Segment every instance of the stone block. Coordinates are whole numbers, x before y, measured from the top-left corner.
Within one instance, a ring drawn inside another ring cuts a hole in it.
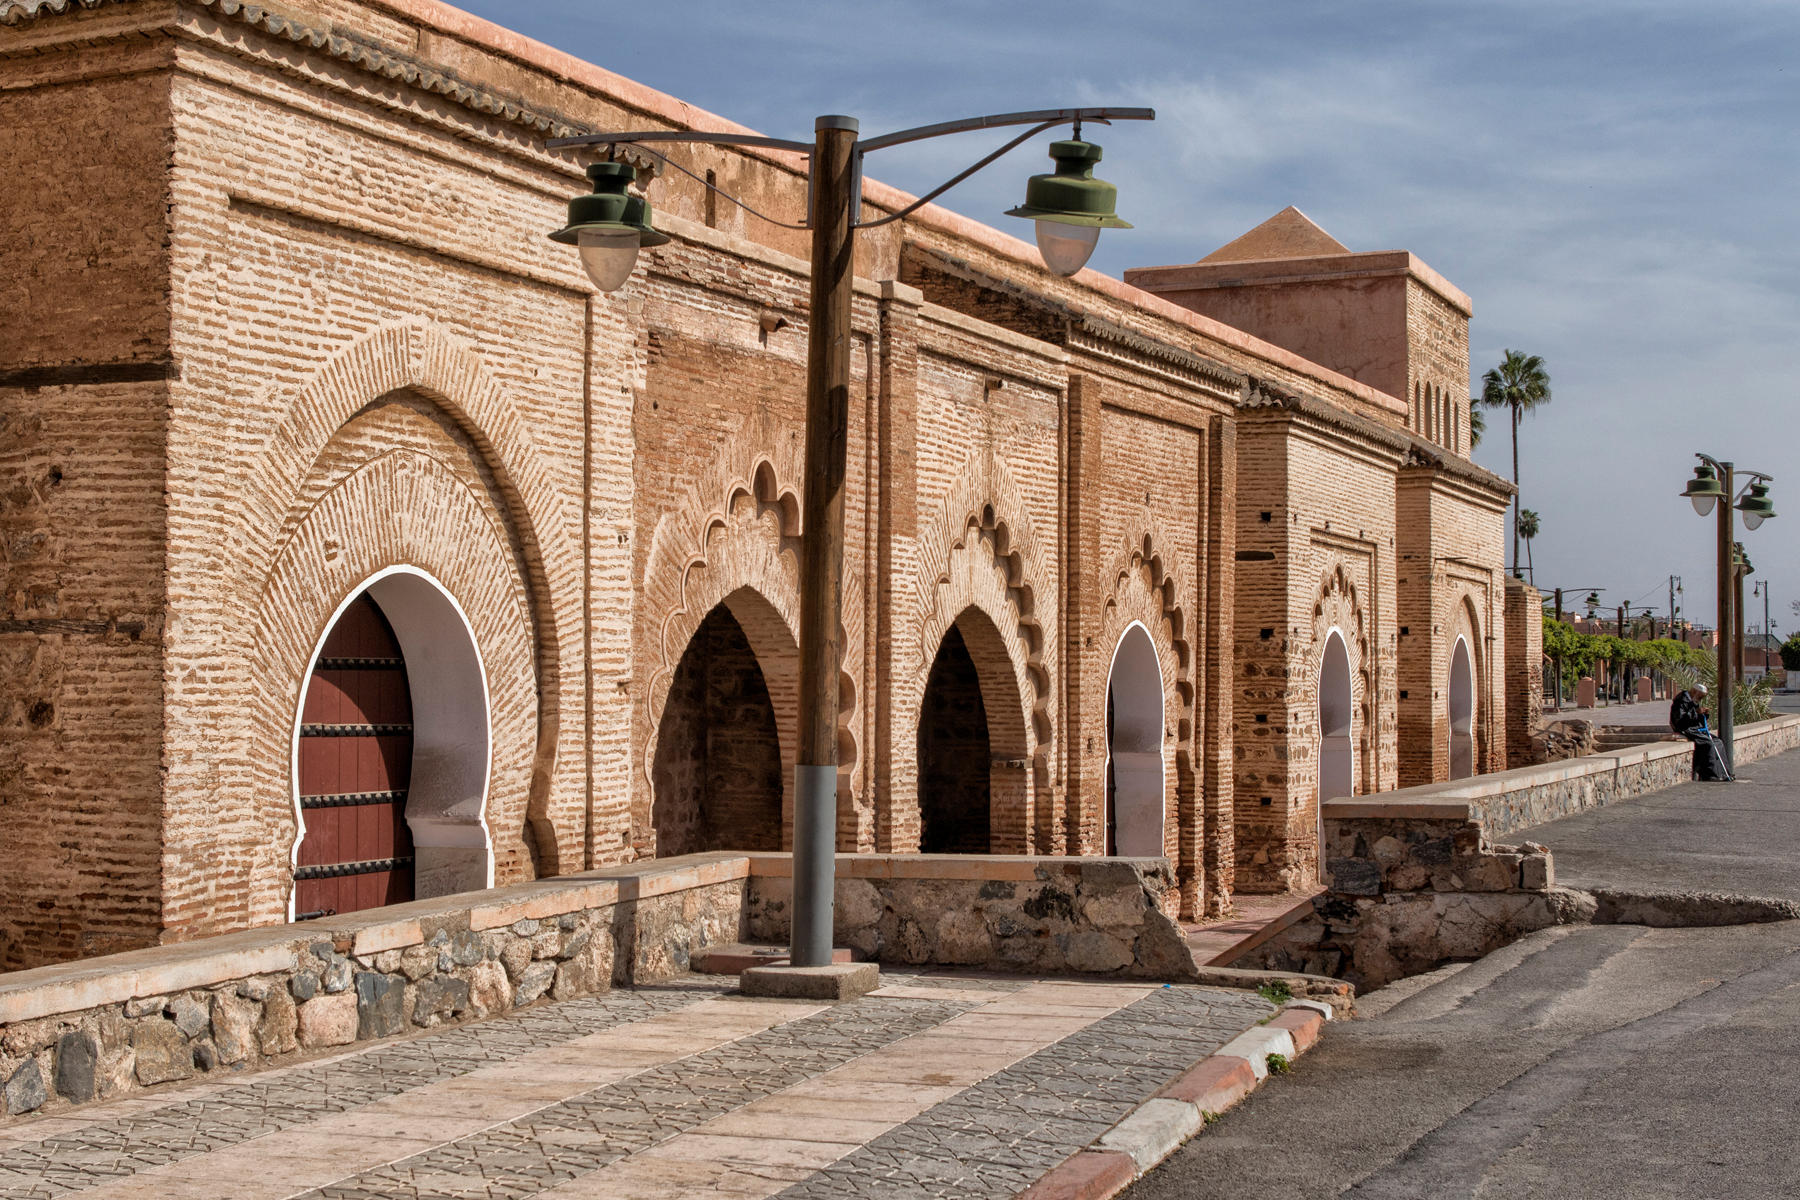
[[[31,1112],[41,1107],[49,1098],[41,1070],[35,1058],[26,1060],[4,1083],[5,1112],[12,1115]]]
[[[445,1019],[467,1011],[470,1006],[470,986],[468,981],[453,977],[426,979],[413,988],[412,1022],[420,1027],[430,1027]]]
[[[1555,878],[1553,860],[1547,852],[1529,854],[1521,860],[1520,888],[1529,891],[1547,891],[1555,886]]]
[[[560,1000],[595,994],[610,988],[614,969],[612,940],[608,937],[596,937],[584,930],[570,940],[575,952],[557,967],[551,989],[554,998]]]
[[[295,973],[288,982],[288,989],[293,1000],[302,1002],[312,999],[320,989],[320,979],[318,973],[311,970],[303,970]]]
[[[142,1021],[133,1028],[131,1040],[135,1061],[135,1074],[139,1083],[147,1086],[159,1083],[188,1078],[192,1073],[192,1057],[187,1040],[173,1022],[154,1017]]]
[[[310,1049],[350,1044],[358,1039],[359,1018],[357,994],[348,991],[318,996],[300,1006],[298,1012],[297,1034],[300,1045]]]
[[[1316,1043],[1323,1029],[1325,1018],[1319,1013],[1310,1009],[1289,1007],[1268,1023],[1268,1027],[1286,1030],[1293,1039],[1296,1053],[1304,1053]]]
[[[233,1064],[247,1060],[255,1050],[257,1025],[262,1013],[262,1006],[253,1001],[230,994],[213,997],[211,1022],[214,1043],[221,1061],[227,1064]]]
[[[210,1026],[210,1016],[207,1005],[192,995],[184,994],[175,997],[170,1001],[167,1010],[184,1036],[190,1039],[197,1037]]]
[[[486,948],[483,940],[478,933],[464,929],[452,936],[449,942],[449,952],[452,962],[458,966],[472,966],[482,961],[486,954]]]
[[[484,961],[470,969],[469,982],[470,993],[469,1002],[476,1015],[484,1017],[504,1011],[511,1007],[512,986],[503,967],[498,962]]]
[[[544,995],[555,978],[557,967],[555,962],[533,962],[522,971],[518,977],[513,999],[514,1008],[532,1003]]]
[[[54,1086],[58,1094],[75,1103],[84,1103],[97,1096],[98,1086],[97,1072],[99,1059],[99,1044],[93,1035],[80,1031],[63,1034],[57,1044],[54,1065]]]
[[[349,959],[338,957],[330,961],[321,975],[321,981],[324,992],[334,994],[346,991],[351,987],[353,967]]]
[[[875,963],[833,963],[825,966],[809,967],[788,965],[760,966],[747,969],[740,977],[740,985],[746,995],[784,998],[841,1001],[863,995],[879,986],[879,969]]]
[[[515,939],[508,942],[498,956],[509,977],[517,982],[532,960],[532,943],[526,939]]]
[[[391,1036],[402,1031],[406,1024],[405,1005],[406,980],[400,975],[386,975],[374,972],[362,972],[355,975],[355,1005],[357,1013],[357,1038],[364,1040]]]
[[[297,1007],[290,990],[274,989],[269,994],[263,1006],[263,1015],[257,1027],[257,1040],[263,1054],[273,1056],[289,1053],[297,1048]]]

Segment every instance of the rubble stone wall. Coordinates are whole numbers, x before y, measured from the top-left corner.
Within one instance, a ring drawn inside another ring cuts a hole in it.
[[[1329,886],[1313,900],[1311,912],[1271,928],[1268,938],[1247,948],[1231,966],[1341,976],[1364,991],[1451,961],[1476,959],[1540,928],[1595,919],[1596,897],[1556,886],[1552,854],[1540,844],[1496,844],[1495,836],[1688,781],[1692,751],[1687,743],[1656,743],[1624,752],[1507,772],[1470,783],[1404,789],[1375,800],[1331,802],[1325,806],[1325,849]],[[1737,759],[1740,765],[1800,745],[1800,717],[1789,716],[1745,726],[1737,732]]]
[[[1165,915],[1165,902],[1176,883],[1166,859],[923,856],[912,859],[875,855],[839,856],[834,927],[835,943],[881,963],[963,965],[1018,972],[1100,974],[1168,980],[1195,979],[1195,966],[1179,926]],[[792,883],[789,858],[757,856],[747,899],[746,928],[752,940],[784,942],[790,930]]]
[[[786,854],[711,853],[381,908],[344,917],[242,932],[0,975],[0,1122],[217,1072],[236,1072],[446,1024],[489,1017],[548,999],[564,1000],[685,973],[695,952],[748,939],[786,939],[792,862]],[[839,942],[881,962],[958,964],[996,970],[1085,973],[1174,980],[1198,977],[1179,928],[1162,911],[1175,880],[1166,860],[848,855],[839,857]]]

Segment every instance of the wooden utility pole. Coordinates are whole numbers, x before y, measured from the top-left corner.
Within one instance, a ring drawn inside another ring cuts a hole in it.
[[[795,966],[817,967],[831,964],[837,813],[837,725],[841,652],[841,586],[847,441],[855,200],[860,166],[856,145],[859,122],[845,115],[819,116],[812,160],[812,247],[802,539],[800,551],[800,720],[794,825],[794,905],[790,963]]]

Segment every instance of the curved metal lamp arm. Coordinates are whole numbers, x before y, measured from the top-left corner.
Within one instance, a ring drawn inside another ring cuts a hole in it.
[[[1038,134],[1062,122],[1058,121],[1047,121],[1033,127],[900,210],[876,220],[856,223],[855,227],[859,229],[875,228],[904,218],[931,202],[955,186]]]
[[[1155,120],[1154,110],[1149,108],[1125,108],[1098,107],[1030,111],[983,116],[911,128],[859,141],[857,149],[865,154],[892,146],[939,136],[990,128],[1027,124],[1041,124],[1046,127],[1064,123],[1090,122],[1108,124],[1114,120]]]

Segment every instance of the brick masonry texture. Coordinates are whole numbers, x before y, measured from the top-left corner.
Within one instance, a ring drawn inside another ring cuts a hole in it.
[[[292,16],[211,0],[0,1],[0,156],[13,178],[0,207],[8,321],[0,331],[0,518],[6,579],[0,623],[0,841],[27,848],[0,880],[0,969],[285,921],[302,822],[291,759],[303,685],[334,613],[379,573],[404,567],[451,599],[485,680],[489,753],[483,794],[448,796],[415,770],[414,832],[452,811],[497,886],[667,854],[659,824],[747,850],[791,837],[807,290],[804,235],[752,221],[644,157],[644,183],[671,241],[617,294],[595,294],[572,255],[545,240],[582,184],[578,158],[542,144],[571,129],[725,122],[429,0],[318,0]],[[861,237],[853,313],[840,714],[840,849],[905,854],[921,847],[920,722],[931,665],[952,628],[968,648],[986,717],[989,852],[1092,855],[1105,848],[1107,709],[1113,654],[1135,622],[1154,642],[1164,711],[1161,841],[1175,878],[1158,903],[1188,916],[1223,913],[1234,890],[1280,891],[1318,878],[1318,661],[1330,629],[1352,631],[1357,792],[1443,778],[1449,769],[1447,671],[1458,634],[1474,649],[1477,770],[1505,765],[1510,696],[1534,695],[1509,660],[1499,573],[1506,484],[1466,462],[1466,415],[1429,425],[1412,400],[1111,279],[1050,277],[1021,242],[933,206]],[[1379,305],[1346,280],[1334,301],[1400,349],[1407,376],[1467,396],[1467,313],[1408,255]],[[702,146],[681,160],[764,212],[801,212],[806,183],[793,156]],[[742,640],[694,639],[726,613]],[[869,180],[870,215],[906,201]]]

